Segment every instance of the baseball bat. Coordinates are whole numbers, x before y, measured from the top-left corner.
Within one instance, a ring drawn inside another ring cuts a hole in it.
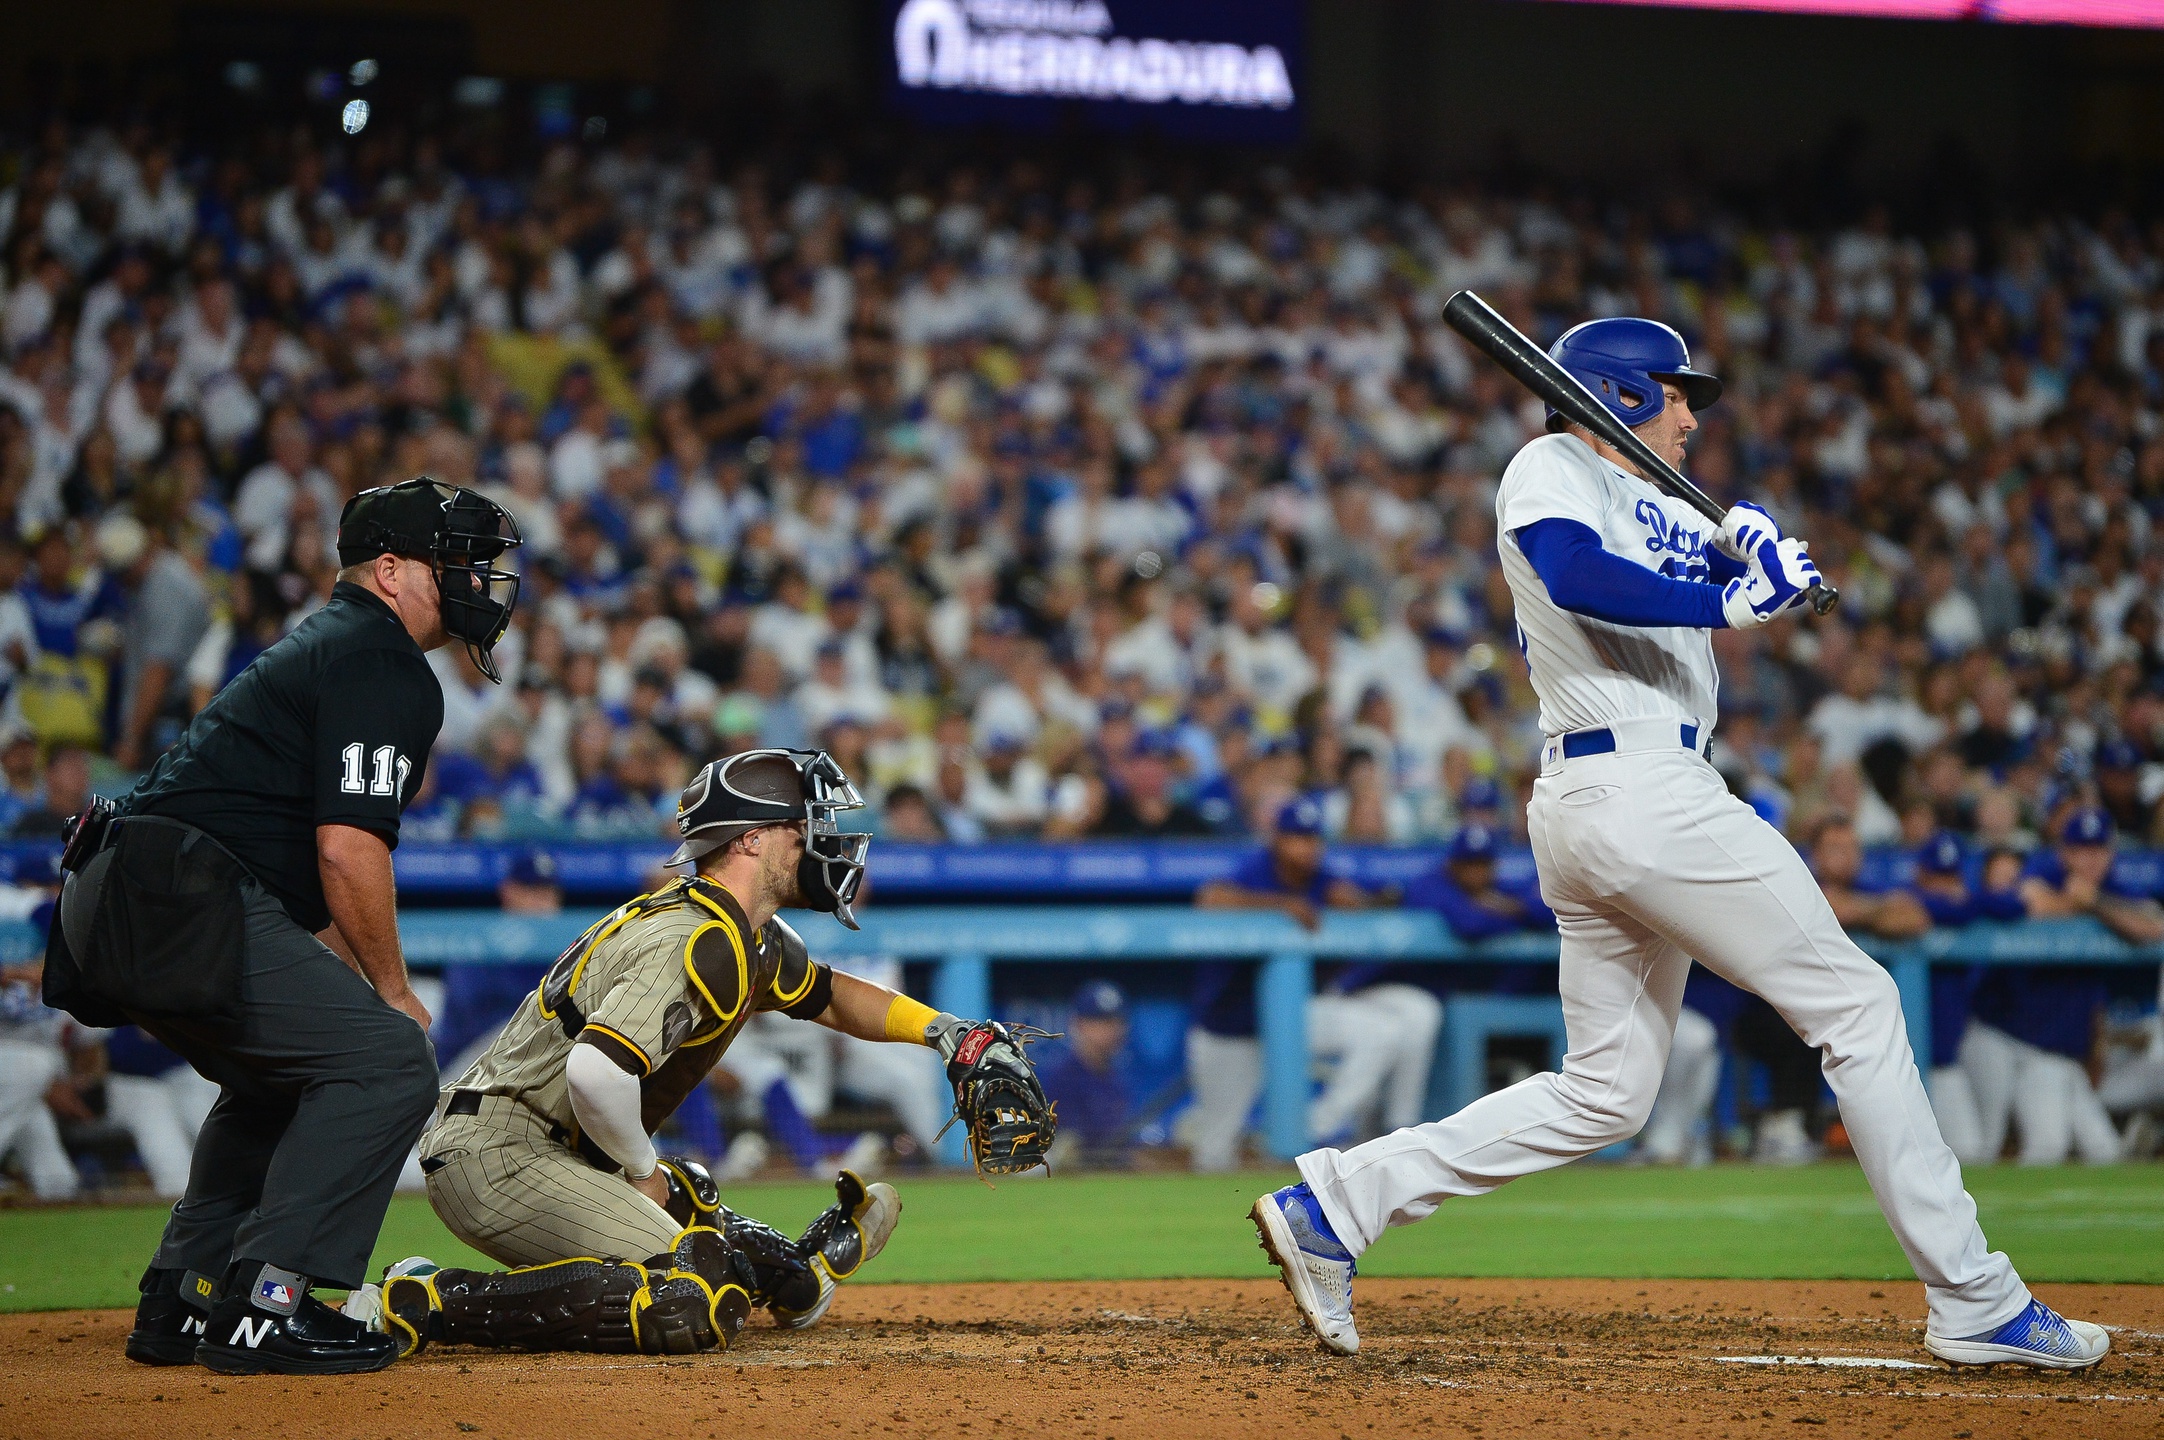
[[[1445,322],[1503,368],[1542,401],[1625,456],[1645,479],[1667,494],[1686,503],[1718,527],[1726,516],[1724,508],[1657,454],[1572,375],[1469,288],[1453,295],[1442,310]],[[1833,609],[1839,597],[1833,586],[1819,583],[1807,593],[1814,612],[1823,615]]]

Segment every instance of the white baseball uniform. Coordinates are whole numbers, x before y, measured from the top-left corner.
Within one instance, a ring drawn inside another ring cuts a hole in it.
[[[1561,1067],[1486,1096],[1447,1119],[1404,1129],[1350,1150],[1321,1149],[1299,1157],[1299,1168],[1341,1240],[1357,1255],[1389,1227],[1424,1219],[1447,1197],[1479,1195],[1519,1176],[1550,1168],[1637,1134],[1656,1099],[1692,958],[1771,1003],[1823,1059],[1865,1176],[1929,1296],[1931,1332],[1956,1338],[1990,1332],[2022,1311],[2031,1297],[2006,1256],[1988,1251],[1953,1153],[1942,1139],[1908,1042],[1897,990],[1887,973],[1848,939],[1798,853],[1739,799],[1700,754],[1716,711],[1717,670],[1706,630],[1620,627],[1561,610],[1519,548],[1513,532],[1546,517],[1589,525],[1608,551],[1678,578],[1702,577],[1712,525],[1566,434],[1533,440],[1506,469],[1498,495],[1499,547],[1547,736],[1528,821],[1544,898],[1557,911],[1562,940],[1560,982],[1570,1047]],[[1609,731],[1612,749],[1569,758],[1563,741],[1571,732]]]

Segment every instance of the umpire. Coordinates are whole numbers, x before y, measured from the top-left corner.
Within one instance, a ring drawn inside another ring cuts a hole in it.
[[[463,640],[483,672],[498,678],[489,651],[507,629],[519,582],[492,563],[520,540],[508,514],[478,493],[423,477],[356,495],[340,517],[338,581],[327,604],[256,660],[197,715],[181,740],[117,806],[91,810],[72,826],[45,982],[48,1001],[95,1025],[137,1022],[223,1088],[197,1140],[189,1184],[145,1273],[128,1357],[154,1366],[198,1362],[223,1373],[347,1373],[381,1369],[397,1347],[310,1296],[310,1285],[359,1286],[402,1164],[437,1099],[438,1073],[426,1033],[430,1017],[410,988],[397,930],[392,858],[403,805],[418,792],[443,715],[443,694],[423,652]]]

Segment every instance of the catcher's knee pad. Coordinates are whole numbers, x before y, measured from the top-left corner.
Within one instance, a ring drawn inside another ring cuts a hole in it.
[[[691,1226],[680,1232],[669,1253],[653,1257],[646,1268],[646,1282],[632,1297],[629,1316],[635,1348],[647,1354],[682,1354],[719,1346],[725,1348],[740,1332],[751,1310],[751,1297],[723,1233],[708,1226]]]
[[[680,1226],[706,1226],[718,1228],[717,1211],[721,1208],[718,1186],[706,1166],[695,1160],[679,1156],[663,1156],[658,1159],[658,1167],[667,1179],[669,1198],[663,1207]]]

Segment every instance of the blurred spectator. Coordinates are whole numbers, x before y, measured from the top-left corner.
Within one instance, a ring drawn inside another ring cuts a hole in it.
[[[1117,1063],[1129,1035],[1125,997],[1116,985],[1100,979],[1083,985],[1072,1000],[1064,1050],[1039,1073],[1047,1095],[1058,1106],[1060,1159],[1089,1166],[1122,1168],[1130,1162],[1133,1142],[1130,1120],[1132,1103],[1125,1077]]]
[[[1102,836],[1147,839],[1208,836],[1212,829],[1196,809],[1175,797],[1174,788],[1179,751],[1174,737],[1167,731],[1149,730],[1137,736],[1127,756],[1117,765],[1115,781],[1092,833]]]
[[[177,735],[193,699],[186,668],[211,624],[210,599],[194,571],[131,515],[111,515],[99,527],[97,541],[101,564],[118,578],[128,597],[120,650],[121,677],[119,733],[113,748],[114,761],[127,770],[141,767]]]
[[[93,792],[89,756],[79,748],[65,745],[54,748],[45,770],[43,792],[32,807],[21,813],[8,831],[15,838],[60,839],[66,822],[87,807]]]

